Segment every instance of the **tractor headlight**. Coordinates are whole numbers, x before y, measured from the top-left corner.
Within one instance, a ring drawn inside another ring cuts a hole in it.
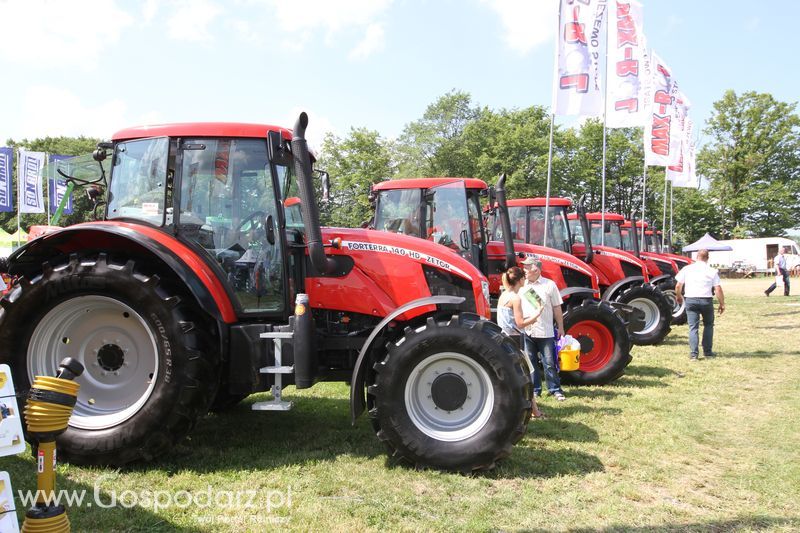
[[[490,301],[490,297],[489,282],[485,280],[482,280],[481,283],[482,292],[487,304],[488,305]]]

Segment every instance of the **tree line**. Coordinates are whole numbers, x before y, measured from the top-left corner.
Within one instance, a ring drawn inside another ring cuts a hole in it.
[[[475,177],[494,185],[499,174],[506,173],[509,198],[544,196],[546,189],[550,124],[549,110],[542,106],[508,109],[493,109],[477,104],[467,92],[452,90],[428,106],[421,118],[407,123],[398,139],[389,139],[366,127],[353,128],[345,135],[327,134],[319,154],[317,167],[328,172],[331,179],[331,201],[322,204],[322,222],[327,225],[356,227],[370,218],[369,185],[387,179],[429,176]],[[707,184],[699,190],[675,188],[673,220],[676,242],[689,243],[709,232],[719,239],[784,235],[787,229],[800,225],[800,122],[795,103],[783,103],[764,93],[727,91],[715,104],[703,130],[707,140],[698,153],[697,170]],[[601,203],[603,122],[592,119],[573,127],[554,127],[551,195],[575,198],[585,195],[588,210],[600,210]],[[639,128],[607,129],[606,178],[606,210],[641,218],[643,159],[642,132]],[[78,154],[92,151],[99,139],[51,137],[16,143],[10,139],[6,145],[63,154]],[[648,167],[645,216],[660,227],[663,214],[665,173],[662,167]],[[64,224],[78,223],[91,217],[89,200],[76,193],[74,214],[65,218]],[[4,213],[0,215],[0,225],[8,231],[16,230],[16,214]],[[25,226],[46,222],[46,215],[23,215]]]

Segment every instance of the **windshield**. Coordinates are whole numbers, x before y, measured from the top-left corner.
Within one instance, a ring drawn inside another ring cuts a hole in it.
[[[374,227],[379,230],[387,231],[422,237],[420,223],[420,207],[421,189],[397,189],[380,191],[377,202]]]
[[[621,237],[622,249],[631,252],[635,251],[633,243],[632,233],[631,229],[627,228],[625,229],[621,229]]]
[[[604,240],[601,240],[601,220],[593,220],[589,221],[591,229],[591,237],[593,245],[600,245],[602,242],[604,246],[614,248],[621,249],[621,234],[619,226],[619,222],[611,222],[607,220],[605,223],[605,231]]]
[[[468,223],[469,217],[466,190],[462,181],[451,183],[430,188],[425,195],[425,219],[428,237],[436,243],[447,246],[469,259],[471,258],[471,234]]]
[[[169,142],[167,138],[153,138],[119,143],[116,145],[108,197],[107,218],[132,218],[141,220],[160,226],[166,222],[165,200],[166,196],[167,168]]]
[[[545,206],[516,206],[508,208],[512,235],[515,242],[525,242],[537,245],[544,246]],[[548,212],[548,247],[570,252],[569,231],[567,220],[566,209],[561,206],[550,206]],[[497,236],[498,240],[502,240],[502,229],[498,215],[494,220],[493,234]]]

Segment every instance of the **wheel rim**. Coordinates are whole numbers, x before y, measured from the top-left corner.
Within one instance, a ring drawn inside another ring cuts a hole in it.
[[[676,296],[676,291],[673,289],[662,290],[671,307],[672,311],[672,317],[676,318],[682,315],[684,311],[684,303],[678,303]]]
[[[636,298],[627,303],[632,306],[644,312],[644,327],[634,333],[639,334],[648,334],[654,331],[658,326],[660,319],[660,311],[657,303],[650,299],[646,298]]]
[[[49,311],[35,327],[28,347],[27,358],[28,376],[31,383],[36,375],[55,376],[59,362],[68,355],[82,363],[86,371],[75,380],[82,386],[70,422],[73,427],[96,430],[118,425],[136,414],[151,396],[158,374],[158,354],[156,337],[141,316],[127,305],[113,298],[93,295],[73,298],[59,304]]]
[[[598,321],[591,320],[587,320],[578,323],[569,328],[570,329],[566,332],[581,343],[581,350],[579,370],[586,372],[592,372],[600,370],[606,366],[613,356],[614,350],[614,342],[612,333],[607,327]]]
[[[480,431],[490,418],[494,404],[494,392],[489,374],[476,361],[462,354],[451,352],[443,352],[429,356],[419,363],[411,372],[405,388],[405,402],[408,415],[415,426],[427,436],[443,441],[458,441],[471,437]]]

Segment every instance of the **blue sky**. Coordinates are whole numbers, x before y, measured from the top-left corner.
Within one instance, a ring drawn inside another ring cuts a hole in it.
[[[310,112],[309,138],[317,146],[325,130],[345,135],[351,127],[368,127],[387,137],[398,136],[405,124],[420,117],[427,106],[452,88],[469,92],[476,103],[494,108],[550,104],[553,65],[556,0],[202,0],[90,1],[0,0],[0,68],[4,74],[0,94],[0,139],[81,134],[106,138],[122,127],[147,123],[219,120],[278,124],[290,127],[300,109]],[[797,101],[800,62],[793,47],[800,17],[800,3],[783,0],[763,4],[750,1],[642,0],[648,44],[668,63],[693,105],[691,114],[696,124],[703,125],[725,90],[770,92],[781,101]]]

